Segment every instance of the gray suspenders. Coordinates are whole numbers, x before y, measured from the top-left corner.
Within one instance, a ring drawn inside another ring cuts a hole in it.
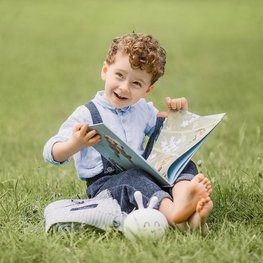
[[[165,118],[161,117],[157,117],[156,124],[153,132],[148,141],[143,154],[141,155],[146,159],[147,159],[151,152],[155,141],[156,141],[159,135],[164,122]],[[103,122],[100,114],[97,108],[94,103],[91,101],[84,105],[89,109],[89,110],[91,114],[93,122],[93,124],[101,123]],[[103,174],[106,175],[115,174],[121,172],[118,168],[114,166],[102,156],[103,168]],[[194,162],[190,160],[188,164],[185,167],[182,172],[182,174],[189,174],[196,175],[198,172],[197,168]]]

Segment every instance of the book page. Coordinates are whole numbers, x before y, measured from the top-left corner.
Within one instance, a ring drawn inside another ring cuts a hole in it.
[[[215,127],[220,121],[223,118],[224,114],[220,114],[205,116],[200,116],[196,114],[190,112],[184,111],[171,111],[168,116],[164,124],[163,128],[159,137],[153,148],[151,153],[147,160],[160,174],[170,181],[168,170],[171,165],[181,156],[189,150],[196,145],[200,146],[199,142],[201,142]],[[181,164],[185,161],[180,160]],[[185,158],[187,158],[187,153]]]
[[[97,151],[116,167],[121,170],[127,170],[133,168],[140,168],[144,170],[150,174],[160,185],[165,186],[170,186],[169,182],[156,171],[143,157],[139,155],[131,148],[106,126],[102,123],[98,124],[94,124],[89,127],[91,129],[95,129],[101,136],[101,141],[97,144],[93,146]]]

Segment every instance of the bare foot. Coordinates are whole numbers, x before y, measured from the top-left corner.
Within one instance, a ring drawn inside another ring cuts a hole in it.
[[[200,199],[200,200],[197,204],[196,208],[196,212],[191,216],[188,222],[191,229],[196,230],[200,230],[202,234],[206,234],[208,230],[208,225],[207,227],[206,221],[208,217],[211,212],[213,207],[213,203],[209,196],[208,197]]]
[[[209,197],[209,193],[207,190],[207,186],[208,184],[206,179],[203,174],[198,174],[190,181],[183,181],[179,182],[174,186],[172,190],[173,200],[173,215],[171,221],[176,224],[183,222],[188,220],[191,215],[196,211],[198,202],[203,198]]]

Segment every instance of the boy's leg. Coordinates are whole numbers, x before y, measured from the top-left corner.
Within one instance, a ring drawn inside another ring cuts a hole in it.
[[[170,224],[178,224],[186,221],[196,212],[198,202],[203,198],[207,198],[211,193],[212,189],[209,180],[201,174],[197,174],[191,181],[180,181],[173,186],[172,193],[173,200],[168,199],[166,198],[161,201],[159,209],[166,217]]]
[[[134,168],[116,175],[109,176],[103,177],[95,182],[89,186],[88,191],[89,197],[93,197],[99,193],[104,190],[108,190],[111,194],[114,199],[116,199],[121,207],[122,211],[129,213],[138,206],[137,205],[134,195],[135,191],[139,191],[142,193],[143,201],[144,206],[147,206],[149,201],[152,196],[157,196],[159,202],[155,205],[157,210],[162,199],[172,199],[171,195],[163,190],[151,179],[147,173],[140,169]]]
[[[133,169],[116,175],[103,177],[99,179],[88,188],[89,197],[93,197],[102,191],[108,189],[111,193],[112,197],[118,201],[123,211],[127,213],[131,212],[137,205],[134,196],[134,191],[141,191],[143,196],[143,202],[145,207],[152,195],[157,195],[159,202],[156,208],[160,210],[166,217],[170,224],[181,224],[177,226],[183,230],[187,230],[188,226],[185,222],[196,212],[198,202],[203,198],[209,196],[212,190],[209,180],[200,174],[196,176],[190,181],[180,181],[176,183],[172,190],[173,200],[169,194],[164,191],[149,178],[145,172],[139,169]],[[197,225],[198,218],[197,216],[192,218],[191,224]]]

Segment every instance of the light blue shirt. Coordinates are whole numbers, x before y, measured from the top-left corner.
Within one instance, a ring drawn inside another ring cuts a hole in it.
[[[92,100],[96,106],[104,123],[125,142],[139,154],[143,153],[144,149],[143,147],[146,135],[150,135],[153,131],[155,124],[158,110],[153,105],[151,102],[146,102],[146,99],[141,99],[135,104],[122,109],[117,109],[111,106],[103,97],[104,91],[99,91],[93,100]],[[93,124],[92,118],[90,113],[86,106],[82,105],[77,108],[61,126],[57,134],[48,140],[44,147],[43,154],[45,160],[56,165],[62,165],[70,161],[68,159],[61,163],[54,160],[52,154],[52,148],[55,143],[69,140],[72,136],[73,128],[77,123],[84,123]],[[103,166],[101,156],[93,147],[88,147],[86,148],[82,148],[79,152],[74,155],[75,166],[79,177],[82,179],[93,177],[102,172]]]

